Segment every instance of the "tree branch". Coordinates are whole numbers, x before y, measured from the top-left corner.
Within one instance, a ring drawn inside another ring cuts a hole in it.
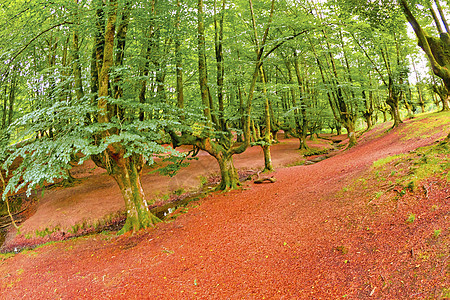
[[[279,43],[266,53],[266,54],[263,59],[265,59],[273,52],[287,41],[291,40],[297,37],[302,34],[307,32],[309,30],[304,30],[287,38]]]
[[[56,24],[39,33],[39,34],[34,37],[19,50],[9,61],[7,66],[9,67],[16,58],[31,45],[31,43],[47,32],[57,27],[67,24],[73,24],[72,22],[64,21],[64,22]],[[1,79],[2,82],[4,78],[8,76],[9,70],[5,73],[4,73]]]

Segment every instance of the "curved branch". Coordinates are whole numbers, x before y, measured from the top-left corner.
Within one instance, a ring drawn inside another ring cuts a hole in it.
[[[10,60],[8,64],[9,67],[15,59],[24,51],[30,46],[32,42],[33,42],[41,36],[47,32],[57,27],[67,24],[73,24],[72,22],[64,21],[64,22],[56,24],[39,33],[39,34],[34,37],[19,50]],[[6,72],[1,80],[2,80],[7,76],[9,72]]]
[[[428,42],[427,36],[415,17],[414,17],[405,0],[400,0],[400,3],[403,9],[405,15],[408,21],[412,27],[416,35],[419,40],[419,45],[423,50],[427,56],[430,62],[432,68],[435,74],[442,78],[446,73],[436,60],[434,56],[430,46]]]

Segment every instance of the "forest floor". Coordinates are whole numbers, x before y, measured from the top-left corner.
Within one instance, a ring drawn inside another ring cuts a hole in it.
[[[120,236],[108,231],[50,243],[31,249],[0,255],[0,299],[293,299],[450,299],[450,228],[449,145],[438,141],[443,139],[450,129],[450,113],[423,115],[406,121],[399,128],[386,132],[389,124],[380,125],[359,137],[359,145],[349,150],[338,150],[330,157],[314,164],[299,165],[305,162],[296,149],[299,141],[283,140],[271,151],[278,170],[269,175],[277,178],[276,182],[256,185],[251,181],[244,182],[242,189],[224,193],[215,192],[174,211],[167,220],[154,228]],[[48,189],[22,224],[21,235],[9,234],[4,248],[65,238],[75,231],[86,230],[100,218],[114,219],[123,208],[117,186],[100,170],[86,164],[73,172],[80,180],[74,187]],[[172,195],[194,190],[218,169],[210,157],[201,153],[200,158],[173,178],[164,178],[154,174],[143,176],[144,189],[149,196],[169,201]],[[236,165],[244,174],[260,168],[263,159],[258,146],[236,157]],[[333,148],[329,142],[319,139],[314,146]],[[34,237],[35,233],[49,233],[40,240]]]

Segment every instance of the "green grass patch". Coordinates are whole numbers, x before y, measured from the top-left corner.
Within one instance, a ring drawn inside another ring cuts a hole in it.
[[[394,161],[398,160],[406,156],[405,154],[401,154],[397,155],[389,156],[388,157],[380,159],[374,162],[372,166],[374,168],[379,168]],[[377,174],[379,174],[378,172]]]
[[[303,154],[305,156],[310,156],[326,154],[329,152],[329,149],[319,148],[310,148],[306,150],[301,150],[301,154]]]
[[[405,141],[416,138],[427,138],[439,132],[436,130],[442,125],[450,123],[450,111],[443,111],[445,112],[433,113],[427,113],[415,116],[415,121],[404,125],[403,127],[399,129],[399,133],[401,136],[401,140]],[[441,138],[448,134],[448,132],[443,130]],[[416,122],[427,118],[427,122]]]
[[[407,218],[406,221],[406,222],[410,224],[414,222],[416,218],[416,215],[412,213],[410,213]]]
[[[401,186],[405,190],[400,193],[404,194],[408,191],[413,192],[420,186],[420,182],[427,178],[434,176],[440,177],[449,180],[450,178],[449,172],[450,168],[450,162],[448,153],[450,153],[450,144],[444,141],[437,144],[416,149],[410,153],[390,156],[376,161],[372,164],[374,178],[383,181],[388,177],[393,178],[388,182],[396,182],[394,183]],[[401,164],[402,168],[397,167]]]
[[[7,253],[0,253],[0,261],[3,261],[11,257],[15,256],[15,253],[9,252]]]

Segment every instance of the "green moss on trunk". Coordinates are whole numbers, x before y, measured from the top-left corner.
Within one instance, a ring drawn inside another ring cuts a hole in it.
[[[112,176],[118,184],[125,202],[127,216],[125,224],[119,232],[121,234],[130,231],[134,232],[144,228],[152,227],[157,223],[162,221],[149,211],[148,204],[145,198],[144,192],[141,185],[139,168],[131,157],[127,158],[122,158],[118,160],[112,161]]]
[[[237,171],[234,165],[232,156],[222,152],[217,155],[216,158],[219,164],[221,175],[221,182],[217,189],[223,191],[227,190],[236,189],[241,185]]]

